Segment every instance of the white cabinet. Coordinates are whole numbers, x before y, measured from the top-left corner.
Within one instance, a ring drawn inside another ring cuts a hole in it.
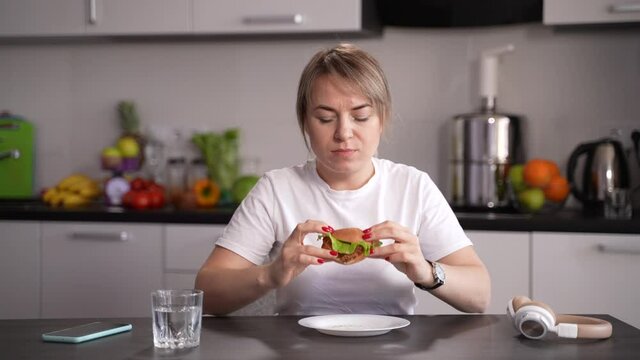
[[[486,313],[493,314],[504,314],[507,302],[515,295],[529,295],[530,291],[529,273],[530,269],[530,232],[482,231],[467,231],[466,233],[472,241],[476,251],[488,269],[491,276],[492,288],[491,303]],[[433,296],[428,292],[415,289],[419,302],[416,308],[416,314],[456,314],[460,312]]]
[[[534,231],[532,241],[532,253],[533,257],[532,272],[532,294],[535,299],[547,303],[558,313],[586,314],[609,314],[636,327],[640,327],[640,312],[637,307],[640,302],[640,242],[640,235],[634,234],[541,233]]]
[[[543,20],[544,24],[551,25],[590,24],[613,23],[640,22],[640,0],[544,0]]]
[[[150,291],[162,288],[162,226],[145,224],[46,222],[42,225],[42,316],[46,318],[110,317],[145,317],[150,315]]]
[[[197,273],[214,248],[215,243],[222,234],[226,225],[167,225],[165,233],[165,261],[164,276],[165,288],[172,289],[178,289],[193,288]],[[248,305],[230,314],[235,316],[242,315],[273,315],[275,304],[275,292],[272,291],[263,297]]]
[[[38,318],[40,314],[40,259],[41,255],[40,248],[40,223],[32,221],[0,221],[0,280],[0,304],[0,319]]]
[[[0,2],[0,36],[30,36],[47,35],[56,36],[79,35],[84,33],[88,13],[87,0],[4,0]]]
[[[263,34],[348,33],[354,33],[379,30],[379,22],[376,16],[375,2],[367,0],[327,0],[323,1],[307,0],[215,0],[2,0],[0,4],[0,37],[59,36],[77,36],[90,35],[109,36],[132,35],[176,35],[193,34],[200,35]]]
[[[195,283],[195,278],[198,271],[214,248],[215,243],[224,229],[225,225],[166,225],[165,238],[164,280],[166,288],[175,289],[193,288]]]
[[[321,32],[355,32],[363,30],[364,26],[363,22],[364,4],[369,1],[356,0],[327,0],[323,1],[309,0],[247,0],[243,1],[231,0],[193,0],[193,27],[195,33],[234,34],[259,33],[298,33]]]
[[[34,0],[5,0],[0,2],[0,36],[60,36],[95,35],[110,35],[179,34],[191,32],[191,0]]]
[[[131,35],[158,34],[176,34],[189,33],[191,29],[191,0],[89,0],[88,23],[86,29],[87,34],[114,35],[124,34]]]

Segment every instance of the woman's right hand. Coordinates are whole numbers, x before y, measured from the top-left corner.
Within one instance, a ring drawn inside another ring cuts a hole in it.
[[[279,288],[285,286],[310,265],[319,265],[324,264],[325,260],[337,257],[337,252],[310,245],[304,245],[303,243],[305,236],[311,233],[322,233],[335,231],[332,227],[322,222],[314,220],[308,220],[303,223],[298,224],[283,245],[281,252],[274,262],[267,266],[268,276],[271,284],[273,288]]]

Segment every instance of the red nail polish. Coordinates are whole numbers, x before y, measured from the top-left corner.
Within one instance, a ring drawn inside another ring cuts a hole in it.
[[[385,257],[386,262],[387,261],[390,261],[390,257]]]
[[[372,247],[370,250],[370,254],[374,254],[374,250]]]
[[[370,233],[366,233],[361,237],[366,240],[372,237],[372,234]]]
[[[322,264],[326,261],[324,259],[318,258],[317,261],[319,264]]]
[[[331,250],[330,253],[330,255],[335,256],[339,255],[337,254],[339,253],[333,250]]]
[[[366,234],[371,232],[371,228],[366,228],[368,229],[363,230],[363,234],[364,232]]]
[[[331,228],[327,226],[323,227],[322,226],[322,230],[325,232],[331,232]]]
[[[335,231],[331,226],[328,226],[329,232],[332,233]]]

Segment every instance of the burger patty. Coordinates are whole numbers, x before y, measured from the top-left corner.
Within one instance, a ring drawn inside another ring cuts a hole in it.
[[[355,250],[352,254],[345,254],[339,253],[336,258],[336,261],[343,264],[351,264],[359,261],[364,259],[364,248],[361,246],[357,246]],[[332,250],[332,243],[330,237],[323,237],[323,243],[322,248]]]

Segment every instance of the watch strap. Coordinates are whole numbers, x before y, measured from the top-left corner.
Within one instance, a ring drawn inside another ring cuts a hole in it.
[[[414,285],[418,288],[422,290],[429,291],[434,290],[443,285],[444,283],[444,279],[440,278],[436,270],[436,267],[440,265],[435,262],[433,262],[429,260],[426,260],[430,265],[432,268],[432,272],[435,282],[434,286],[428,287],[423,285],[419,283],[414,282]]]

